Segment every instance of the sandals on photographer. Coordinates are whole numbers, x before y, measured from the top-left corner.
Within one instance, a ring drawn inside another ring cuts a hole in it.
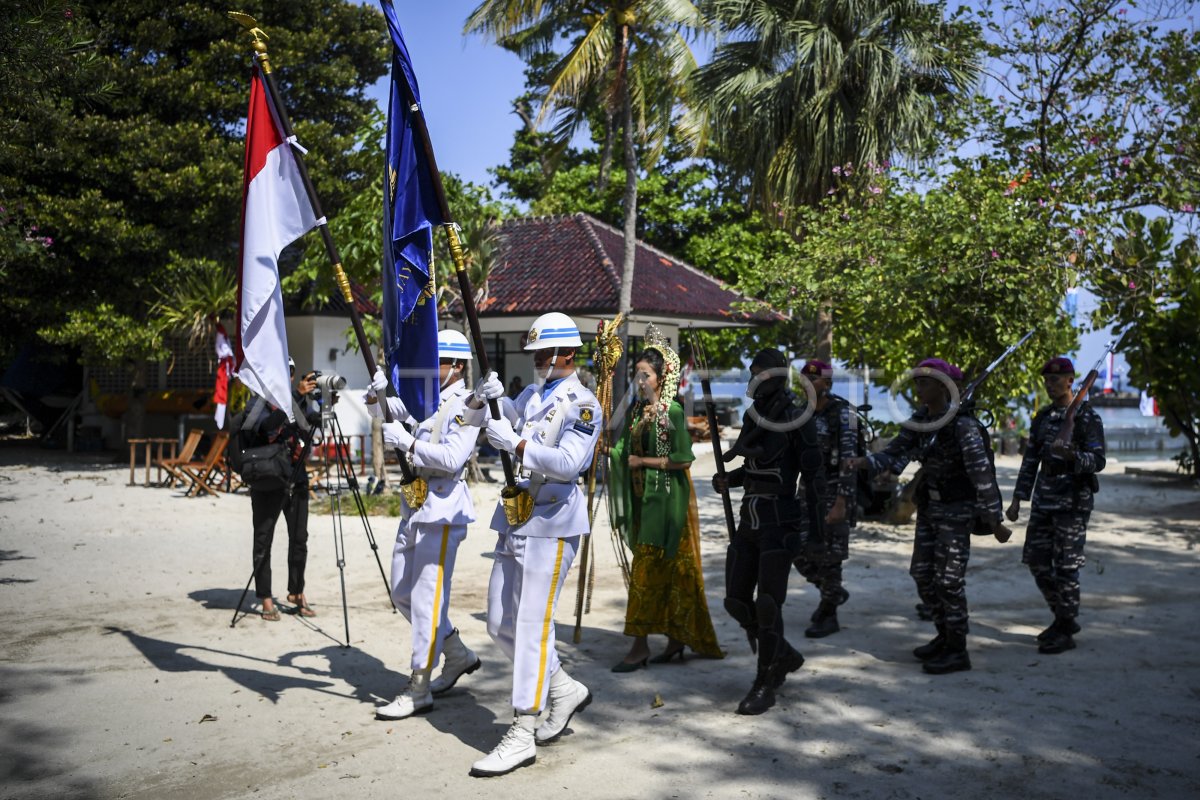
[[[309,606],[303,594],[289,594],[287,597],[289,603],[293,604],[294,608],[292,613],[305,617],[312,617],[316,616],[316,612]]]
[[[269,609],[264,609],[261,613],[261,617],[263,621],[279,621],[281,618],[280,612],[277,606],[273,606]]]

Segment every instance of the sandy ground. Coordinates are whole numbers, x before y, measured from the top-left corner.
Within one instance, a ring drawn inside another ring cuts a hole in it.
[[[308,593],[320,615],[268,624],[251,614],[230,628],[232,611],[250,572],[250,503],[245,495],[188,500],[169,490],[126,486],[128,469],[25,450],[0,450],[0,798],[154,798],[426,797],[735,798],[1200,798],[1200,561],[1200,494],[1187,483],[1121,475],[1123,464],[1110,463],[1090,533],[1078,649],[1060,656],[1039,656],[1032,639],[1049,617],[1020,558],[1021,529],[1008,545],[976,538],[969,576],[974,671],[946,676],[926,676],[909,652],[932,634],[914,615],[915,591],[907,573],[911,526],[860,525],[845,572],[851,600],[841,611],[842,633],[815,642],[800,634],[817,600],[795,573],[785,613],[792,637],[809,659],[780,692],[778,706],[759,718],[732,713],[752,679],[753,661],[741,632],[720,609],[725,534],[718,500],[706,489],[712,454],[697,463],[708,595],[726,660],[688,660],[620,676],[608,670],[628,649],[622,633],[624,591],[606,529],[595,540],[599,569],[581,644],[571,643],[576,571],[558,609],[560,651],[572,674],[589,684],[596,700],[557,744],[539,749],[537,765],[498,779],[468,778],[468,766],[499,739],[510,719],[508,664],[486,635],[483,614],[493,535],[478,523],[459,552],[451,617],[486,664],[438,702],[432,714],[399,722],[376,722],[371,709],[400,686],[409,639],[403,619],[390,610],[381,576],[358,516],[344,518],[345,580],[351,647],[346,641],[331,516],[312,517]],[[387,567],[396,520],[369,520]],[[282,522],[273,559],[278,597],[286,591]],[[486,520],[497,492],[494,485],[476,487],[477,507]],[[999,474],[1007,500],[1017,461],[1002,457]]]

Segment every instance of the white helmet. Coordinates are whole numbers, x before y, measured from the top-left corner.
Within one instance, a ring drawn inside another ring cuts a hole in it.
[[[452,329],[445,329],[438,332],[438,359],[469,360],[473,357],[469,341],[463,333]]]
[[[567,315],[557,312],[551,312],[539,316],[532,324],[527,335],[527,342],[523,349],[529,351],[552,348],[568,347],[577,347],[583,345],[577,326]]]

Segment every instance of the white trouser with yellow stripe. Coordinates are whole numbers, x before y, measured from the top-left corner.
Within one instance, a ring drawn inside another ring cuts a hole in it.
[[[457,550],[466,535],[467,525],[401,523],[393,555],[391,578],[392,597],[396,607],[412,626],[412,670],[429,671],[436,667],[441,658],[444,640],[454,629],[449,620],[451,582]]]
[[[495,560],[490,578],[487,625],[489,634],[513,662],[512,706],[520,714],[537,714],[545,708],[552,675],[560,668],[560,662],[556,651],[554,617],[556,605],[580,541],[580,536],[564,538],[530,537],[513,534],[500,534],[495,550]]]

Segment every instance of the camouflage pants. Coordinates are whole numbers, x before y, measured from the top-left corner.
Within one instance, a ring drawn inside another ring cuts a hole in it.
[[[1021,560],[1028,566],[1037,586],[1056,618],[1060,617],[1073,619],[1078,615],[1080,602],[1079,570],[1085,565],[1084,549],[1086,537],[1086,528],[1090,515],[1088,511],[1065,510],[1061,511],[1033,511],[1030,516]]]
[[[843,598],[842,563],[847,559],[850,534],[849,523],[844,522],[825,526],[825,540],[823,547],[804,548],[801,554],[795,561],[796,569],[807,581],[818,589],[822,601],[838,604]]]
[[[973,526],[973,516],[969,504],[931,502],[918,513],[910,574],[915,582],[920,600],[930,608],[935,624],[949,632],[966,634],[968,630],[968,608],[965,590],[965,576],[970,553],[971,530]]]

